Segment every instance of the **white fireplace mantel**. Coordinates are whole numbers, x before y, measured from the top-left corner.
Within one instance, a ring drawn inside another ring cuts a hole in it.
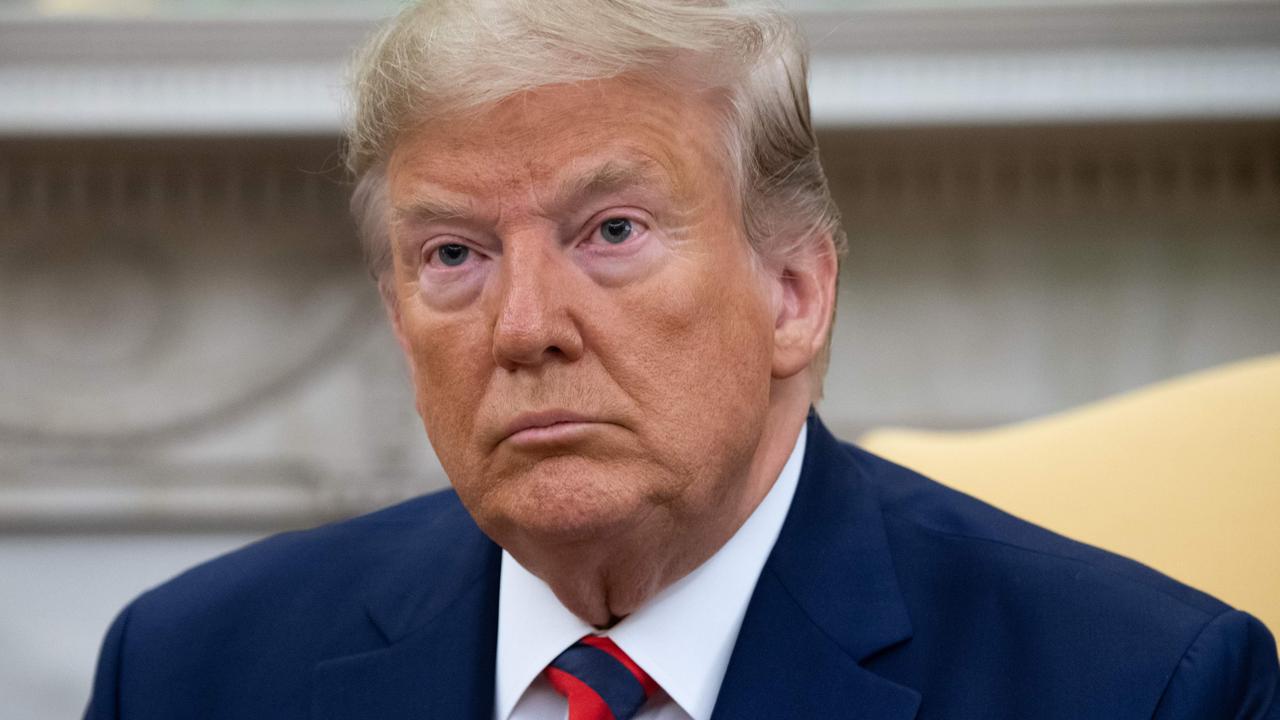
[[[915,6],[796,10],[813,46],[812,97],[816,121],[825,127],[1274,117],[1280,115],[1280,3],[1269,0],[1130,1],[1121,3],[1001,4],[939,7]],[[0,134],[12,136],[52,135],[333,134],[342,126],[345,58],[376,21],[356,18],[179,20],[0,19]]]

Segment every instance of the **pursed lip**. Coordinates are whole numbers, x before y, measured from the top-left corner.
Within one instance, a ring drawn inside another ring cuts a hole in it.
[[[566,434],[583,425],[600,423],[604,421],[593,417],[571,411],[558,409],[534,412],[522,413],[504,427],[503,440],[523,440],[536,441],[542,439],[552,440]]]

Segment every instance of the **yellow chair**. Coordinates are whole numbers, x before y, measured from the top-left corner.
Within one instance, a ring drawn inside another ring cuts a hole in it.
[[[933,432],[899,429],[873,430],[859,440],[863,447],[1019,516],[1068,536],[1134,558],[1260,618],[1276,634],[1280,634],[1280,355],[1271,355],[1182,377],[1044,418],[998,428],[969,432]]]

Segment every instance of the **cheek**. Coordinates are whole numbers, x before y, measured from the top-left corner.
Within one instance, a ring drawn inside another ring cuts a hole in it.
[[[754,291],[755,277],[737,269],[718,266],[672,276],[638,289],[624,300],[615,327],[628,328],[624,333],[617,333],[619,362],[630,369],[630,388],[654,405],[666,404],[666,411],[658,416],[672,418],[672,422],[689,422],[689,417],[725,411],[725,404],[753,404],[767,399],[771,365],[772,319],[762,293]]]
[[[445,455],[465,446],[461,441],[471,434],[475,419],[475,411],[483,394],[485,380],[491,372],[492,362],[490,346],[481,330],[486,325],[478,318],[471,317],[472,313],[463,313],[443,319],[430,317],[411,318],[406,325],[406,336],[410,346],[413,382],[417,403],[428,435],[445,462]]]
[[[766,404],[771,380],[772,338],[772,321],[759,296],[742,287],[731,288],[719,288],[709,293],[702,303],[689,339],[694,347],[691,351],[698,387],[696,391],[708,399],[705,408],[715,408],[715,412],[724,413],[727,406],[759,404]]]
[[[698,517],[731,500],[736,483],[749,464],[769,407],[772,378],[772,322],[762,296],[738,273],[720,273],[718,268],[691,281],[675,283],[628,300],[633,310],[614,338],[612,377],[635,400],[645,422],[640,425],[643,444],[668,472],[666,482],[649,487],[653,498]]]

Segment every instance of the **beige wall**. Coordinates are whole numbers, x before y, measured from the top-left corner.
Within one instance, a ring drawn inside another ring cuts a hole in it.
[[[180,568],[274,529],[323,521],[445,484],[413,414],[403,371],[350,237],[341,186],[333,179],[335,140],[329,136],[288,140],[0,140],[0,442],[0,642],[10,660],[0,663],[0,696],[22,698],[17,717],[69,717],[83,705],[94,653],[108,619],[128,597]],[[835,350],[823,414],[847,435],[885,423],[965,428],[1037,415],[1230,359],[1280,350],[1280,124],[1224,121],[1215,123],[824,131],[824,155],[846,216],[852,250],[843,272]]]

